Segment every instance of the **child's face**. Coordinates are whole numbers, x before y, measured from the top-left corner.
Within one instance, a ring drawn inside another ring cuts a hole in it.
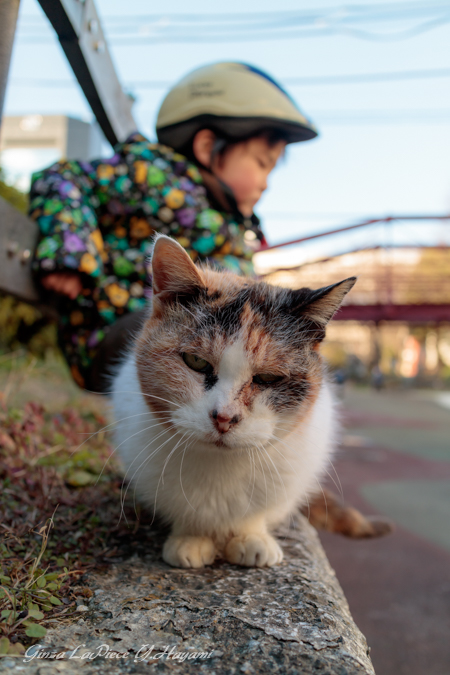
[[[213,166],[214,174],[228,186],[232,189],[240,212],[246,217],[252,216],[254,207],[267,187],[268,176],[274,168],[286,145],[283,140],[271,146],[265,137],[261,136],[234,145],[226,151],[224,156],[218,159]]]

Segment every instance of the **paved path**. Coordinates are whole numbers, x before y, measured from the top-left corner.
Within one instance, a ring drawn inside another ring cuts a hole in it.
[[[342,448],[335,463],[343,489],[345,500],[367,513],[383,514],[395,521],[397,528],[393,535],[379,540],[353,541],[325,533],[321,537],[327,553],[347,596],[355,621],[367,638],[377,675],[450,675],[450,395],[446,393],[412,391],[380,392],[349,388],[345,391],[343,402],[346,425]]]

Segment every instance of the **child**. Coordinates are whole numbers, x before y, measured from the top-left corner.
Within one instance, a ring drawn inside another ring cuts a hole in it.
[[[33,176],[30,200],[30,214],[39,224],[40,237],[32,266],[37,280],[45,290],[59,295],[58,307],[60,315],[59,342],[77,385],[95,391],[105,391],[107,385],[104,376],[142,322],[145,306],[151,296],[151,278],[148,259],[153,233],[161,232],[176,238],[194,260],[209,261],[239,273],[251,274],[252,241],[264,243],[264,237],[253,209],[267,186],[267,179],[287,144],[314,138],[318,133],[279,85],[262,71],[242,63],[219,63],[197,69],[183,79],[168,93],[160,109],[157,122],[158,145],[136,133],[115,148],[115,153],[111,159],[88,162],[63,161]]]

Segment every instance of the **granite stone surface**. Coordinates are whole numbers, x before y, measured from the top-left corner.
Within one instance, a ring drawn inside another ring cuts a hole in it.
[[[80,618],[70,625],[49,630],[44,640],[27,653],[35,657],[25,663],[23,657],[0,660],[0,672],[49,675],[53,673],[82,674],[149,673],[206,673],[210,675],[268,673],[315,675],[358,675],[374,673],[366,640],[354,623],[341,589],[323,551],[316,531],[299,515],[289,527],[279,528],[278,535],[286,557],[281,564],[272,568],[241,568],[219,561],[212,566],[199,570],[170,569],[161,559],[162,534],[156,530],[152,535],[152,544],[146,552],[115,563],[106,574],[88,573],[82,583],[93,591],[92,598],[80,600]],[[45,650],[47,658],[39,658]],[[58,653],[60,658],[49,658]]]

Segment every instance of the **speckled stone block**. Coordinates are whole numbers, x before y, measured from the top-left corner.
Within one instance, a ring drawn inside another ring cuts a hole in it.
[[[171,569],[161,559],[162,534],[155,531],[148,552],[114,564],[107,574],[88,573],[82,583],[95,591],[80,619],[72,625],[49,630],[43,644],[47,652],[65,653],[61,660],[35,658],[25,665],[22,657],[15,659],[16,667],[0,663],[1,672],[19,672],[49,675],[56,673],[93,673],[176,673],[220,675],[267,673],[289,675],[353,675],[374,674],[365,638],[353,622],[346,600],[325,555],[315,530],[299,515],[290,526],[279,529],[278,536],[285,553],[284,562],[273,568],[241,568],[218,561],[213,566],[199,570]]]

